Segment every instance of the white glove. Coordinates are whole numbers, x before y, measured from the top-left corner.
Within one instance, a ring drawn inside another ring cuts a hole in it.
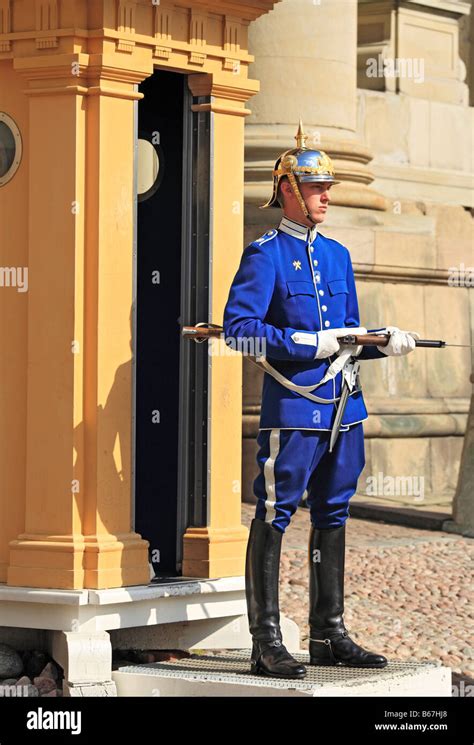
[[[338,329],[333,329],[339,338],[343,334],[343,336],[350,334],[360,335],[364,335],[368,333],[365,327],[360,326],[356,328],[354,327],[345,327]],[[351,355],[349,356],[358,357],[364,348],[363,345],[348,345],[346,344],[341,347],[339,354],[349,353]]]
[[[363,345],[344,345],[341,350],[341,352],[345,351],[350,352],[350,356],[358,357],[361,353],[363,349]]]
[[[385,347],[377,346],[378,350],[387,356],[399,356],[408,354],[416,348],[415,339],[419,339],[420,335],[416,332],[411,331],[407,332],[393,326],[388,326],[383,331],[377,333],[383,333],[390,332],[390,336],[388,344]]]
[[[336,353],[340,350],[340,345],[337,338],[335,330],[323,330],[316,333],[318,345],[314,359],[321,359],[326,358]]]

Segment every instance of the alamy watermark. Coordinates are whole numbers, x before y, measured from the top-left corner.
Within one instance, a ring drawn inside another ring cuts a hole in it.
[[[18,292],[27,292],[28,288],[28,267],[0,267],[0,287],[16,287]]]
[[[375,59],[374,57],[366,59],[366,67],[367,65],[366,76],[372,78],[376,77],[383,78],[404,78],[413,79],[415,83],[420,83],[424,82],[424,58],[394,58],[384,57],[380,53]]]
[[[245,356],[250,356],[255,357],[266,356],[266,338],[252,337],[235,337],[230,336],[223,338],[218,338],[212,339],[212,343],[208,344],[208,354],[211,356],[232,356],[235,352],[239,352]]]
[[[461,682],[451,685],[452,697],[474,697],[474,685],[470,684],[466,684],[464,680],[459,681]]]
[[[462,261],[459,266],[460,267],[452,266],[448,268],[449,273],[448,282],[448,286],[461,287],[474,287],[474,267],[466,267]]]
[[[366,485],[365,494],[368,496],[413,496],[415,502],[424,500],[425,490],[424,476],[407,476],[399,475],[395,476],[387,475],[379,471],[376,475],[366,477]]]
[[[28,697],[29,689],[29,685],[10,685],[2,684],[0,687],[0,697]]]

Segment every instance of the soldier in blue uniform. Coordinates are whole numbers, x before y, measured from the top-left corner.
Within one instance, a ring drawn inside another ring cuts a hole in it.
[[[332,162],[324,151],[308,149],[300,121],[295,148],[284,152],[275,163],[272,198],[262,207],[282,207],[283,213],[278,229],[270,230],[245,248],[226,303],[223,324],[227,345],[239,348],[238,343],[253,341],[264,347],[252,360],[264,369],[257,461],[260,470],[253,487],[258,502],[251,525],[246,557],[246,594],[250,632],[253,640],[251,671],[277,677],[304,677],[307,668],[292,657],[283,644],[279,611],[279,574],[282,536],[305,492],[311,521],[308,549],[310,606],[310,664],[361,667],[384,667],[388,659],[363,649],[350,638],[343,622],[344,592],[345,523],[349,515],[348,506],[365,463],[363,427],[367,415],[358,375],[359,360],[406,354],[415,349],[416,332],[405,332],[391,326],[369,331],[391,334],[388,347],[341,346],[337,339],[348,333],[364,333],[368,330],[361,326],[353,269],[349,251],[340,243],[321,234],[317,226],[323,222],[330,199],[329,190],[336,181]]]

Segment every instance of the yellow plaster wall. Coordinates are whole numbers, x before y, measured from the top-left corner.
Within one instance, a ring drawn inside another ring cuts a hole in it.
[[[12,288],[0,288],[0,322],[4,340],[1,371],[0,472],[0,581],[23,587],[97,588],[146,583],[149,576],[147,543],[131,530],[131,384],[130,315],[132,292],[133,180],[133,104],[140,96],[133,87],[159,66],[189,74],[196,87],[211,96],[210,110],[213,122],[211,286],[210,321],[221,322],[227,291],[243,247],[243,160],[245,103],[259,88],[248,76],[247,27],[250,21],[270,9],[274,3],[231,0],[189,3],[187,7],[128,0],[65,0],[30,3],[12,0],[12,13],[0,15],[0,109],[16,119],[24,138],[23,162],[13,180],[0,190],[0,247],[3,265],[29,266],[29,293],[19,294]],[[247,530],[240,525],[241,395],[241,363],[239,355],[210,357],[210,484],[208,526],[188,529],[184,538],[184,575],[221,576],[243,573]]]

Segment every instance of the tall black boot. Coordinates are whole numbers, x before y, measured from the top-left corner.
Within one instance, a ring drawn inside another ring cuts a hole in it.
[[[310,640],[309,644],[310,664],[317,665],[339,665],[353,667],[382,668],[388,663],[384,656],[369,652],[351,640],[345,627],[343,618],[344,606],[345,522],[341,527],[317,530],[311,523],[308,551],[309,573],[309,612]]]
[[[302,678],[306,673],[306,668],[291,656],[283,644],[280,626],[279,601],[279,574],[282,538],[283,533],[269,523],[255,517],[251,524],[246,556],[246,594],[249,628],[253,641],[251,660],[251,672],[282,678]]]

